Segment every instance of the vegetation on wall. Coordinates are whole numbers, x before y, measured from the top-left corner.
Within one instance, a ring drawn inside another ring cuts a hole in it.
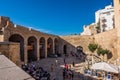
[[[100,56],[102,53],[103,50],[100,45],[97,50],[97,54]]]
[[[95,28],[96,28],[98,34],[99,32],[100,34],[100,20],[99,20]]]
[[[106,49],[104,49],[99,46],[97,50],[97,54],[100,56],[101,54],[103,56],[103,60],[104,60],[104,56],[107,55],[108,55],[112,52],[110,50]],[[107,59],[108,59],[108,58],[107,57]]]
[[[106,53],[106,55],[110,53],[110,50],[106,49],[104,49],[99,46],[97,50],[97,54],[99,55],[103,55],[103,57]]]
[[[100,46],[98,44],[92,43],[91,45],[90,43],[88,47],[90,51],[94,53],[94,51],[98,50],[97,51],[97,53],[100,57],[101,54],[103,57],[103,61],[104,59],[104,55],[108,55],[112,52],[110,50],[106,49],[104,49]]]
[[[95,50],[97,49],[98,45],[94,43],[91,44],[90,43],[88,47],[90,51],[94,53]]]

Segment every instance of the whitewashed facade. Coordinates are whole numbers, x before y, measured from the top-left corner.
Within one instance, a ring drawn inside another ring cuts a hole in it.
[[[108,31],[109,30],[114,28],[114,7],[112,5],[108,5],[107,7],[106,5],[104,9],[101,9],[95,12],[95,23],[98,24],[96,23],[100,22],[100,32]]]

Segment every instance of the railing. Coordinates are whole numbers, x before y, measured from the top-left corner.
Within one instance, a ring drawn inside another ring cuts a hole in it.
[[[85,60],[87,68],[90,68],[91,65],[98,62],[101,62],[102,60],[100,57],[94,54],[87,54],[86,56],[86,60]]]

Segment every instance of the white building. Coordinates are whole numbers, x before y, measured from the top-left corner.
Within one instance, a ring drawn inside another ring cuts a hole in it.
[[[96,24],[100,22],[100,32],[106,31],[114,28],[114,9],[112,5],[107,5],[109,6],[105,6],[105,8],[97,11],[95,13],[95,22]]]

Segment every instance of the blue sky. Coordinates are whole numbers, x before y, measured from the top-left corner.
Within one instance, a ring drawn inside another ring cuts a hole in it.
[[[0,0],[0,16],[6,16],[10,17],[11,20],[16,24],[23,25],[27,27],[32,27],[35,29],[39,30],[43,32],[45,32],[57,35],[68,35],[77,33],[78,34],[83,31],[83,25],[87,25],[92,23],[95,22],[95,11],[97,11],[99,9],[103,9],[105,6],[110,4],[113,3],[113,0]]]

